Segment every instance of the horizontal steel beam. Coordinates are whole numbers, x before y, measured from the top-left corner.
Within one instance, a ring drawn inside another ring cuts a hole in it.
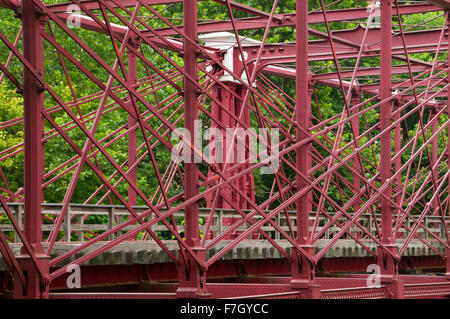
[[[450,9],[450,2],[446,0],[428,0],[429,3],[430,1],[430,3],[443,8],[444,9]]]
[[[356,78],[367,77],[380,76],[380,67],[374,67],[372,68],[362,68],[356,71],[355,76]],[[338,75],[334,72],[329,73],[323,73],[313,74],[312,77],[313,80],[338,79]],[[407,65],[394,65],[392,68],[392,74],[409,74],[409,69]],[[411,72],[414,73],[419,72],[423,72],[431,68],[423,65],[411,65]],[[350,71],[341,71],[340,74],[342,78],[352,78],[354,71],[352,70]]]
[[[350,9],[328,10],[326,13],[328,22],[363,20],[369,19],[370,12],[365,8],[354,8]],[[253,18],[244,18],[235,20],[235,25],[238,30],[244,30],[266,28],[268,19],[265,17],[255,17]],[[199,33],[205,33],[229,31],[234,31],[231,21],[218,21],[216,22],[199,23],[198,28]],[[430,12],[443,10],[441,8],[430,4],[415,4],[413,5],[407,5],[399,6],[399,11],[400,15]],[[270,25],[272,28],[281,27],[295,26],[296,16],[293,12],[288,14],[284,14],[276,15],[276,19]],[[323,13],[321,11],[309,12],[308,21],[309,24],[317,24],[324,23]],[[176,34],[176,31],[170,28],[163,28],[158,30],[161,35],[165,35],[167,36]],[[178,28],[182,31],[182,25]]]
[[[435,52],[438,46],[441,34],[441,29],[408,32],[404,32],[405,42],[409,53]],[[264,46],[261,58],[262,62],[273,64],[280,63],[295,63],[296,51],[295,43],[269,43]],[[309,40],[309,61],[333,60],[333,55],[331,51],[330,40]],[[379,56],[381,48],[381,33],[379,28],[368,29],[364,47],[362,53],[362,57],[368,57]],[[359,26],[351,30],[341,30],[333,32],[333,36],[337,36],[341,39],[357,44],[361,44],[366,30],[363,26]],[[338,59],[348,59],[355,58],[359,55],[359,50],[353,46],[341,44],[335,46],[335,51]],[[394,34],[392,37],[392,55],[402,55],[406,51],[401,37]],[[248,54],[248,61],[255,60],[258,54],[260,45],[248,45],[243,48]],[[443,51],[447,50],[448,37],[445,36],[440,46]]]

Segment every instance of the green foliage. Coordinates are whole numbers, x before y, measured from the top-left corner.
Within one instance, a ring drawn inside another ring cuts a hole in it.
[[[17,118],[23,115],[22,98],[16,94],[16,92],[5,85],[0,85],[0,122],[4,122],[13,119]],[[18,155],[0,161],[0,166],[4,173],[8,178],[9,188],[15,192],[23,185],[23,153],[19,153]],[[18,149],[22,148],[23,138],[24,134],[23,129],[23,124],[13,125],[0,130],[0,152],[14,148]],[[5,187],[8,185],[1,185]]]

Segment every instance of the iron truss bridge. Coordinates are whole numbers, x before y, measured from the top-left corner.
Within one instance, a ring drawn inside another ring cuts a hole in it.
[[[267,8],[256,1],[211,0],[74,0],[66,3],[50,0],[0,0],[0,298],[279,298],[347,299],[352,298],[445,298],[450,296],[449,130],[450,126],[448,33],[450,0],[409,1],[346,1],[355,5],[346,8],[343,1],[269,1]]]

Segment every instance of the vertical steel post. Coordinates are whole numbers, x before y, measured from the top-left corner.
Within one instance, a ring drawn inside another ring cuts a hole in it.
[[[450,248],[446,248],[446,279],[450,281]],[[447,127],[447,164],[449,168],[450,166],[450,124],[448,124]],[[448,94],[447,99],[447,114],[450,119],[450,90],[447,90]],[[449,38],[450,36],[450,15],[447,15],[447,38]],[[450,40],[448,43],[448,65],[450,65]],[[450,196],[450,175],[448,178],[448,195],[446,196]],[[450,72],[447,72],[447,78],[449,84],[450,82]],[[447,206],[449,207],[449,211],[448,216],[450,216],[450,205]],[[449,236],[448,232],[446,236]]]
[[[137,159],[137,128],[133,130],[130,130],[128,136],[128,164],[129,170],[136,163]],[[128,82],[134,86],[137,82],[137,59],[135,54],[131,50],[127,50],[128,64]],[[128,187],[128,201],[131,206],[136,206],[136,192],[130,184]],[[138,123],[135,118],[129,114],[128,117],[128,128],[130,129]],[[137,181],[137,171],[135,167],[134,169],[128,172],[130,178],[135,184]],[[137,39],[130,39],[130,44],[136,49],[138,50],[139,44]],[[130,109],[133,109],[132,101],[130,99]]]
[[[41,206],[43,199],[43,194],[41,190],[44,169],[43,134],[44,122],[43,124],[42,110],[44,106],[44,90],[41,84],[28,69],[24,68],[23,76],[24,130],[24,232],[25,236],[33,248],[36,258],[40,264],[43,271],[48,271],[48,262],[41,243],[43,238],[41,227],[42,223]],[[23,53],[25,58],[38,73],[43,76],[44,69],[43,62],[43,39],[39,33],[45,28],[47,19],[35,5],[32,0],[23,0],[22,5],[23,37]],[[35,299],[45,297],[43,282],[27,251],[22,247],[21,255],[17,258],[26,276],[26,289],[22,289],[20,282],[15,281],[14,297]]]
[[[392,39],[392,5],[390,0],[383,0],[381,4],[382,23],[381,24],[381,51],[380,58],[381,60],[380,99],[385,100],[391,96],[391,83],[392,79],[391,75],[392,63],[391,59]],[[387,131],[380,139],[380,149],[381,183],[383,184],[391,178],[391,154],[392,150],[391,143],[391,134]],[[391,207],[388,201],[382,197],[381,200],[382,226],[383,244],[392,244],[392,212]],[[391,124],[392,110],[391,102],[386,102],[380,105],[380,130],[383,131]],[[392,194],[391,184],[384,193],[390,198]]]
[[[397,279],[397,272],[398,266],[396,260],[389,254],[384,251],[384,247],[395,252],[397,251],[393,235],[393,209],[388,199],[392,197],[392,147],[391,130],[380,137],[380,174],[381,184],[390,183],[383,192],[386,197],[381,197],[381,218],[382,236],[381,240],[383,247],[378,247],[378,264],[381,269],[381,282],[386,284],[387,288],[387,298],[403,298],[403,286],[401,281]],[[381,38],[380,67],[380,100],[382,101],[391,97],[392,93],[392,7],[392,0],[381,0]],[[380,104],[380,131],[384,130],[392,124],[392,102],[385,102]]]
[[[41,212],[42,194],[41,187],[43,176],[43,165],[44,159],[42,139],[43,135],[43,119],[41,112],[43,107],[44,97],[43,91],[40,84],[29,70],[25,68],[23,80],[24,88],[24,143],[25,147],[24,162],[24,191],[25,197],[24,204],[25,208],[24,231],[27,238],[35,249],[42,250],[41,242],[42,240],[41,223],[42,219]],[[24,57],[42,76],[43,72],[43,42],[39,33],[42,26],[38,10],[33,3],[33,1],[23,1],[23,43]]]
[[[297,43],[296,80],[296,117],[297,125],[301,127],[296,129],[296,138],[298,142],[308,137],[306,133],[300,129],[307,129],[309,121],[310,107],[308,96],[308,88],[309,84],[308,77],[309,70],[308,65],[308,24],[307,20],[308,8],[307,2],[300,0],[297,3],[297,30],[296,39]],[[308,224],[307,195],[300,198],[297,202],[297,239],[300,244],[305,245],[310,242],[308,234]],[[296,166],[300,172],[307,174],[307,167],[308,155],[310,148],[310,144],[306,144],[298,148],[296,155]],[[300,175],[296,176],[297,189],[300,190],[308,185]]]
[[[380,100],[385,100],[391,96],[391,84],[392,78],[391,74],[392,64],[391,58],[392,42],[392,0],[381,0],[381,28],[380,77]],[[392,174],[391,165],[391,157],[392,147],[390,130],[380,137],[380,166],[381,184],[390,183],[390,179]],[[384,246],[389,247],[393,246],[392,227],[392,206],[386,198],[381,197],[381,218],[382,236],[381,241]],[[394,265],[391,257],[384,251],[382,247],[378,247],[379,263],[384,278],[392,277],[394,273]],[[380,103],[380,131],[384,130],[391,124],[392,118],[392,107],[391,102]],[[383,192],[388,198],[392,197],[392,185],[390,184]]]
[[[189,254],[185,254],[186,259],[183,259],[179,253],[179,282],[177,292],[177,297],[182,298],[194,298],[206,294],[205,278],[205,274],[200,272],[200,268]],[[198,118],[198,100],[197,87],[188,78],[184,77],[184,127],[191,135],[194,140],[196,135],[196,129],[195,125]],[[185,208],[185,238],[186,242],[199,256],[204,258],[204,251],[201,247],[200,241],[199,222],[199,214],[198,201]],[[199,193],[199,182],[198,167],[194,159],[196,155],[194,151],[191,151],[191,157],[189,163],[184,163],[185,175],[185,201],[195,196]],[[184,20],[184,30],[185,36],[197,41],[198,40],[197,21],[197,0],[183,0]],[[197,79],[197,50],[195,46],[185,38],[184,40],[184,67],[187,74],[192,78]],[[191,143],[196,144],[192,139]]]
[[[311,106],[311,86],[308,63],[308,1],[300,0],[296,0],[296,48],[297,52],[296,63],[296,121],[298,126],[295,133],[297,143],[308,137],[306,132],[310,126]],[[303,256],[293,249],[291,288],[304,290],[305,297],[313,298],[317,298],[318,288],[314,281],[314,266]],[[309,193],[301,197],[296,202],[296,218],[297,242],[310,256],[314,256],[314,248],[311,244],[309,230],[309,213],[310,209],[309,198]],[[298,148],[296,152],[296,168],[307,177],[308,171],[311,164],[310,149],[311,145],[308,143]],[[296,177],[297,190],[300,190],[309,185],[299,174]]]

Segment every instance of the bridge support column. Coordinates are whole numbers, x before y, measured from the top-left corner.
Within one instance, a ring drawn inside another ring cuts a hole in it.
[[[312,88],[309,75],[308,58],[308,1],[297,0],[296,4],[297,12],[297,28],[296,32],[297,48],[297,57],[296,66],[297,70],[296,83],[296,118],[297,126],[295,134],[297,142],[301,141],[308,138],[308,128],[310,127],[311,107],[311,94]],[[311,209],[310,198],[310,192],[300,197],[296,202],[296,207],[297,211],[296,218],[297,242],[304,251],[304,255],[294,249],[292,255],[292,269],[291,288],[301,290],[305,298],[320,298],[320,288],[315,281],[315,265],[309,261],[315,256],[315,250],[311,243],[309,227],[309,213]],[[300,191],[309,185],[303,176],[308,176],[308,171],[311,165],[310,146],[310,142],[299,147],[296,152],[296,167],[302,175],[298,174],[296,178],[297,191]]]
[[[386,287],[386,299],[404,299],[404,283],[402,279],[398,278],[398,265],[397,261],[393,258],[380,247],[378,247],[377,256],[377,262],[380,267],[381,272],[380,275],[380,283]],[[397,253],[398,249],[395,245],[388,246],[386,247],[395,253]]]
[[[387,130],[380,138],[380,179],[381,185],[388,184],[383,192],[384,196],[380,195],[382,239],[381,240],[382,246],[378,247],[378,264],[381,269],[381,276],[382,282],[391,282],[395,279],[398,266],[395,259],[388,253],[384,249],[388,249],[397,253],[394,237],[392,233],[393,229],[393,208],[388,198],[392,198],[392,184],[390,180],[392,176],[392,149],[391,132]],[[391,52],[392,44],[392,0],[381,0],[381,34],[380,71],[380,101],[388,99],[392,94],[391,90],[392,74],[391,76],[392,62]],[[392,124],[392,106],[391,102],[380,103],[380,132],[385,130]]]
[[[43,274],[39,272],[27,250],[23,247],[17,259],[19,264],[25,275],[26,281],[26,286],[24,290],[19,280],[14,280],[14,298],[40,299],[47,296],[46,291],[49,287],[44,285],[44,280],[42,276],[48,275],[48,263],[49,259],[44,253],[42,245],[42,226],[41,204],[43,200],[43,194],[41,190],[44,168],[44,149],[42,144],[44,125],[42,111],[44,104],[44,90],[41,84],[34,76],[31,71],[24,67],[23,77],[24,121],[24,234],[31,247]],[[44,72],[43,61],[43,39],[40,33],[45,27],[47,19],[35,5],[32,0],[23,0],[22,5],[23,35],[23,53],[25,58],[37,71],[42,77]]]
[[[17,273],[14,273],[14,299],[47,299],[49,291],[49,286],[44,280],[39,273],[30,255],[23,253],[17,257],[18,264],[19,264],[21,269],[25,276],[26,282],[26,288],[23,287],[20,280],[16,279],[18,275]],[[40,268],[48,274],[49,268],[49,257],[42,253],[35,253],[35,256]]]
[[[176,293],[178,298],[197,298],[206,294],[205,275],[195,259],[186,251],[179,253],[178,272],[178,288]],[[205,253],[200,244],[199,217],[199,211],[198,202],[195,202],[185,208],[185,242],[194,252],[200,260],[205,260]],[[184,127],[193,136],[197,128],[195,127],[198,116],[198,90],[195,84],[185,76],[184,79],[184,104],[185,110]],[[194,159],[196,155],[194,151],[191,151],[191,157],[189,161],[184,163],[185,175],[185,201],[199,194],[199,177],[198,166]],[[184,20],[184,28],[185,36],[196,42],[198,38],[197,23],[197,0],[183,0]],[[184,68],[186,73],[193,79],[197,79],[198,70],[197,65],[197,49],[186,37],[184,40]]]
[[[404,299],[404,283],[402,279],[397,278],[392,281],[393,282],[387,283],[385,284],[386,288],[386,293],[385,298],[388,299]]]

